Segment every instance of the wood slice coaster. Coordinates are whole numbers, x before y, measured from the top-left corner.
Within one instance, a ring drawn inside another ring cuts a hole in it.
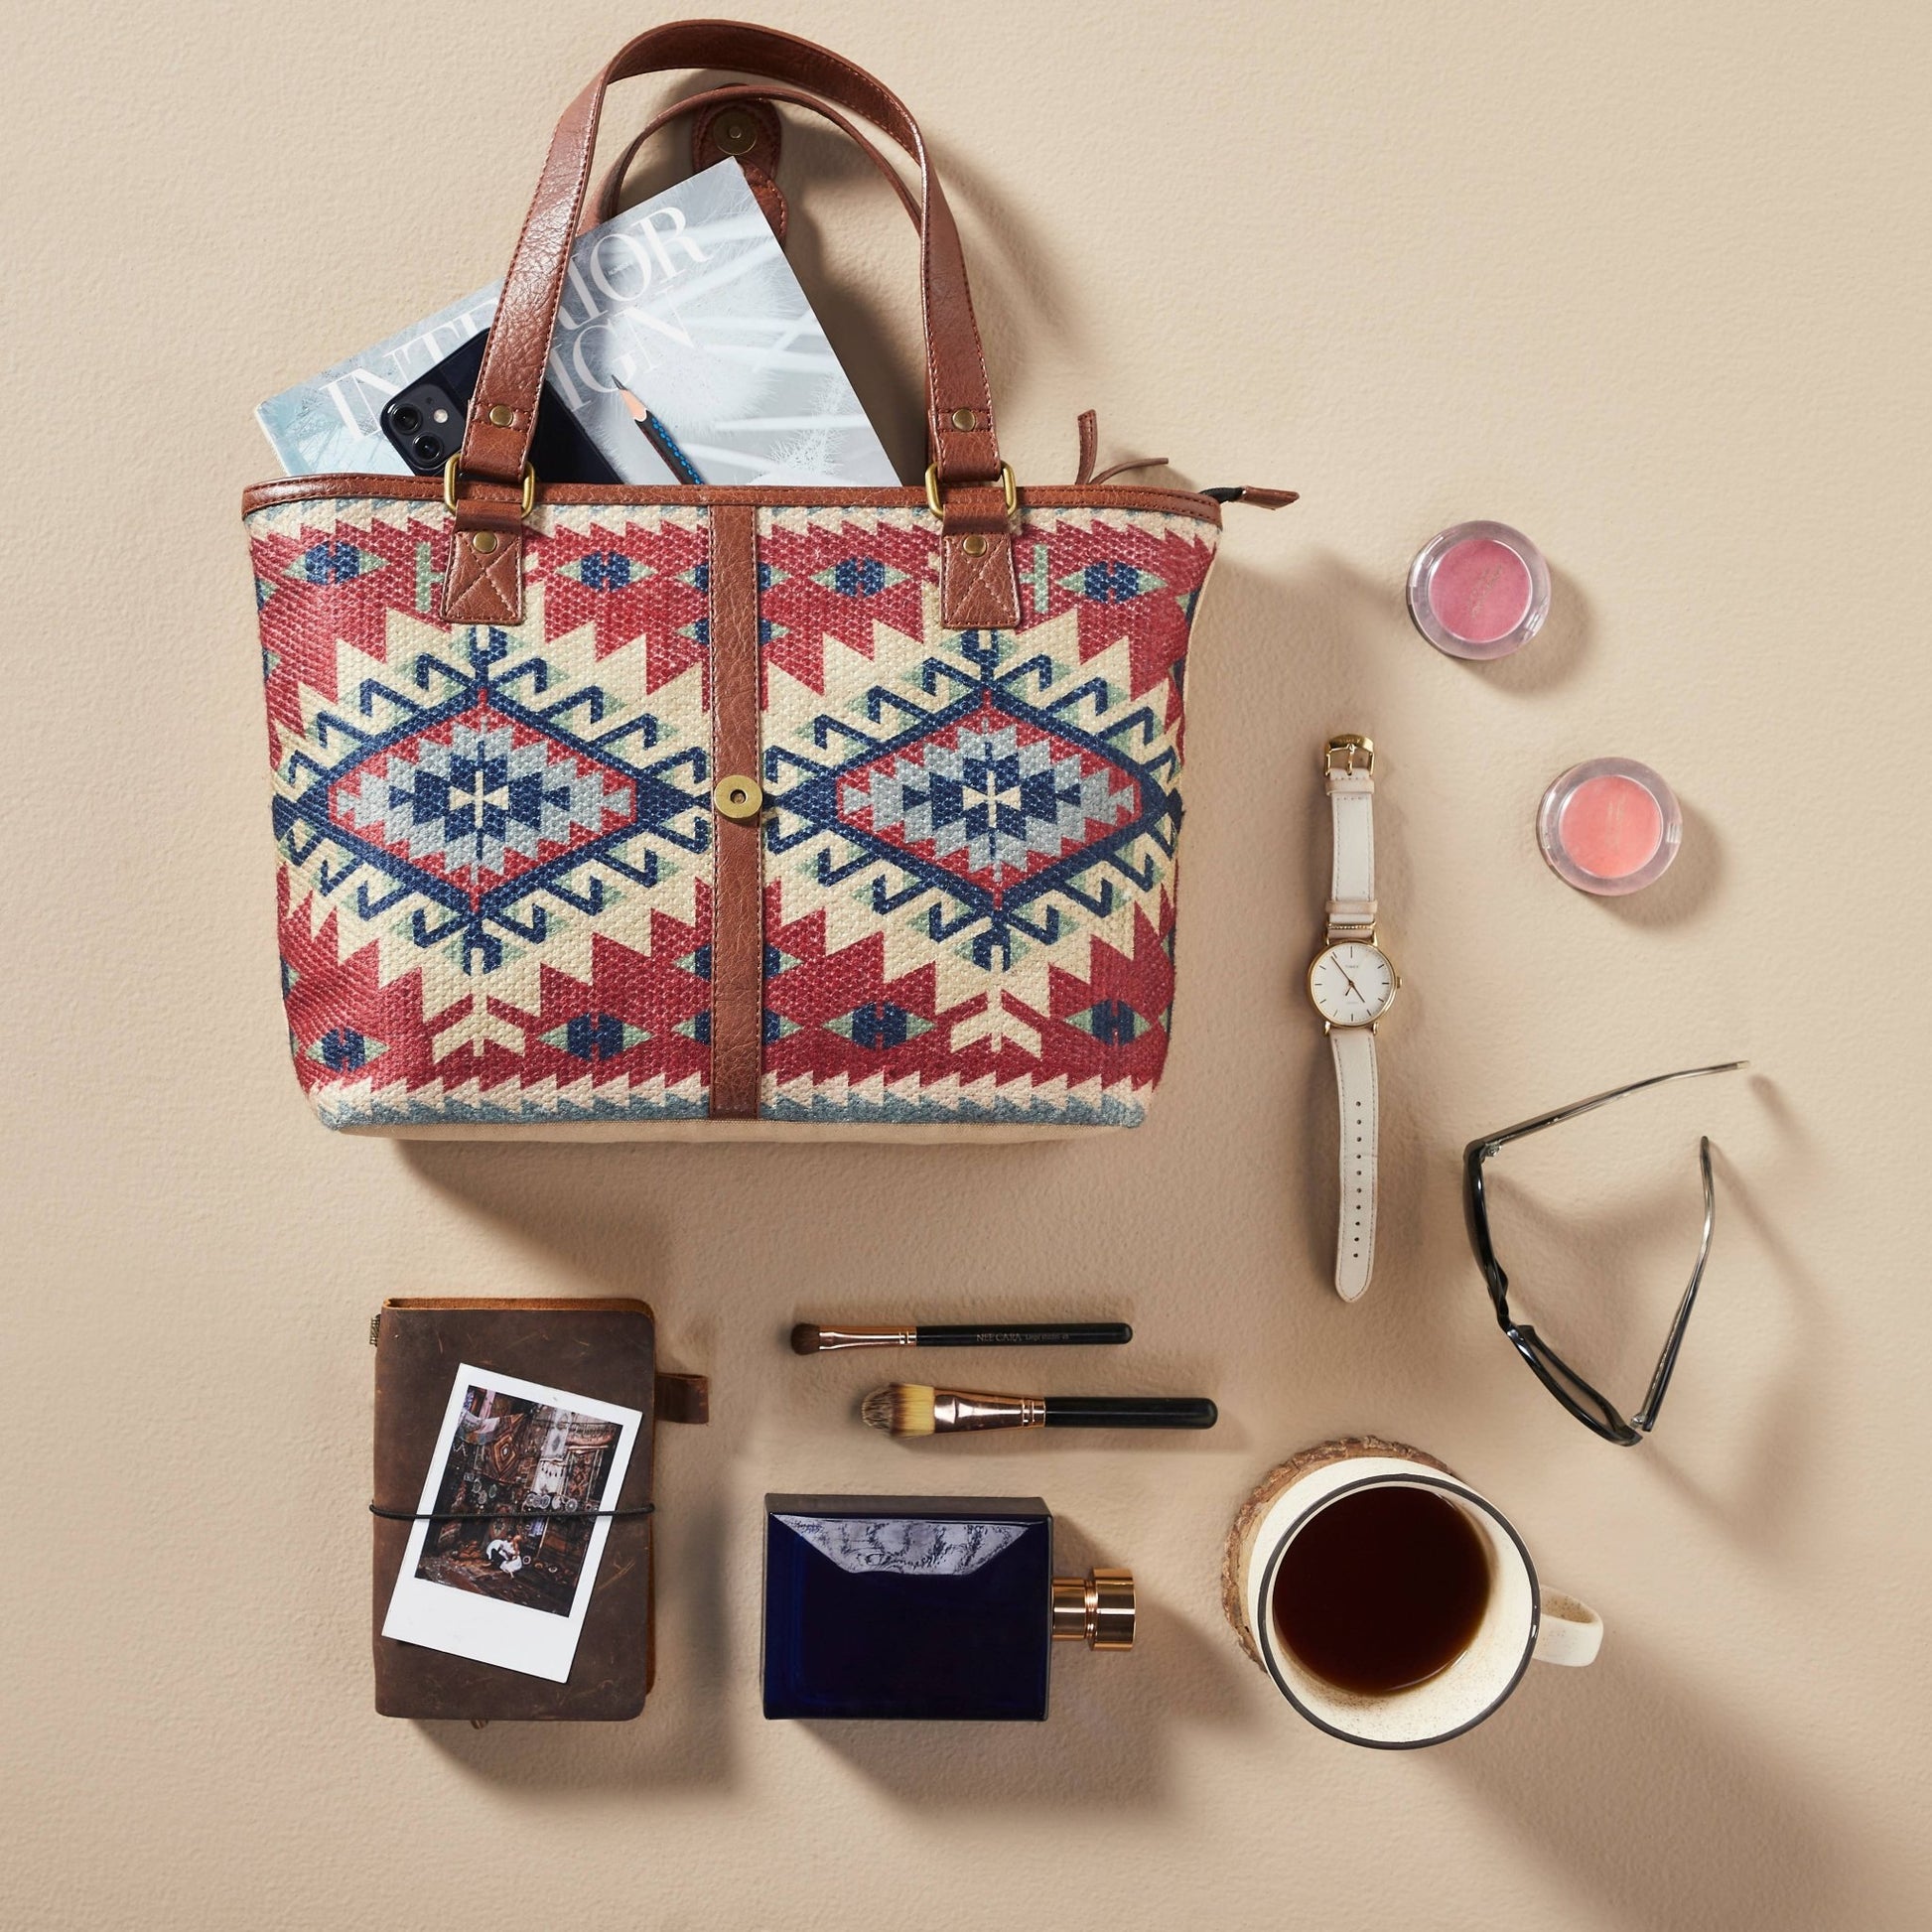
[[[1252,1491],[1233,1522],[1225,1543],[1221,1572],[1222,1608],[1244,1652],[1258,1668],[1265,1668],[1245,1621],[1240,1575],[1241,1548],[1249,1528],[1290,1485],[1311,1471],[1341,1459],[1365,1456],[1391,1456],[1413,1460],[1454,1477],[1455,1472],[1436,1457],[1411,1446],[1369,1436],[1354,1436],[1325,1442],[1304,1449],[1272,1469]]]

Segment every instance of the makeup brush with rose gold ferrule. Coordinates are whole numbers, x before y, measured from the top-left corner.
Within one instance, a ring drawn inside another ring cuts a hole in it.
[[[1206,1429],[1217,1423],[1217,1406],[1208,1398],[1120,1396],[1086,1397],[987,1394],[895,1383],[866,1396],[861,1411],[865,1423],[899,1438],[995,1429],[1046,1428]]]

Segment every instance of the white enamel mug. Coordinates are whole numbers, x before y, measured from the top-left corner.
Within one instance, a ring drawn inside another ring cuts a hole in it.
[[[1444,1741],[1481,1724],[1514,1692],[1532,1659],[1579,1667],[1595,1659],[1603,1636],[1600,1618],[1581,1601],[1542,1587],[1520,1534],[1486,1497],[1421,1450],[1360,1437],[1308,1449],[1270,1474],[1251,1496],[1232,1530],[1223,1577],[1224,1604],[1244,1648],[1268,1673],[1290,1703],[1314,1725],[1349,1742],[1384,1748],[1412,1748]],[[1428,1489],[1453,1503],[1484,1540],[1489,1560],[1489,1596],[1475,1634],[1464,1651],[1435,1677],[1391,1695],[1362,1695],[1339,1688],[1308,1669],[1278,1637],[1271,1609],[1276,1576],[1288,1547],[1317,1514],[1343,1497],[1388,1484]]]

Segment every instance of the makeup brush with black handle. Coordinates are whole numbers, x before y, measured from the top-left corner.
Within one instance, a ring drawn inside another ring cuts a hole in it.
[[[1219,1412],[1211,1399],[1191,1397],[1048,1397],[975,1393],[908,1384],[895,1384],[867,1395],[861,1407],[865,1424],[899,1437],[1011,1428],[1206,1429],[1214,1426]]]
[[[853,1348],[965,1346],[1122,1345],[1132,1340],[1133,1329],[1125,1322],[1025,1323],[999,1325],[979,1324],[922,1324],[888,1327],[848,1328],[801,1322],[792,1328],[790,1341],[793,1352],[802,1355]]]

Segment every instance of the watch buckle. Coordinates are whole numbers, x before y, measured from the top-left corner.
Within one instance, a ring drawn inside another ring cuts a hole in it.
[[[1374,750],[1371,739],[1353,733],[1329,738],[1324,749],[1321,768],[1325,776],[1339,768],[1350,775],[1358,768],[1371,775],[1374,767]],[[1343,760],[1338,768],[1336,760],[1339,757]]]

